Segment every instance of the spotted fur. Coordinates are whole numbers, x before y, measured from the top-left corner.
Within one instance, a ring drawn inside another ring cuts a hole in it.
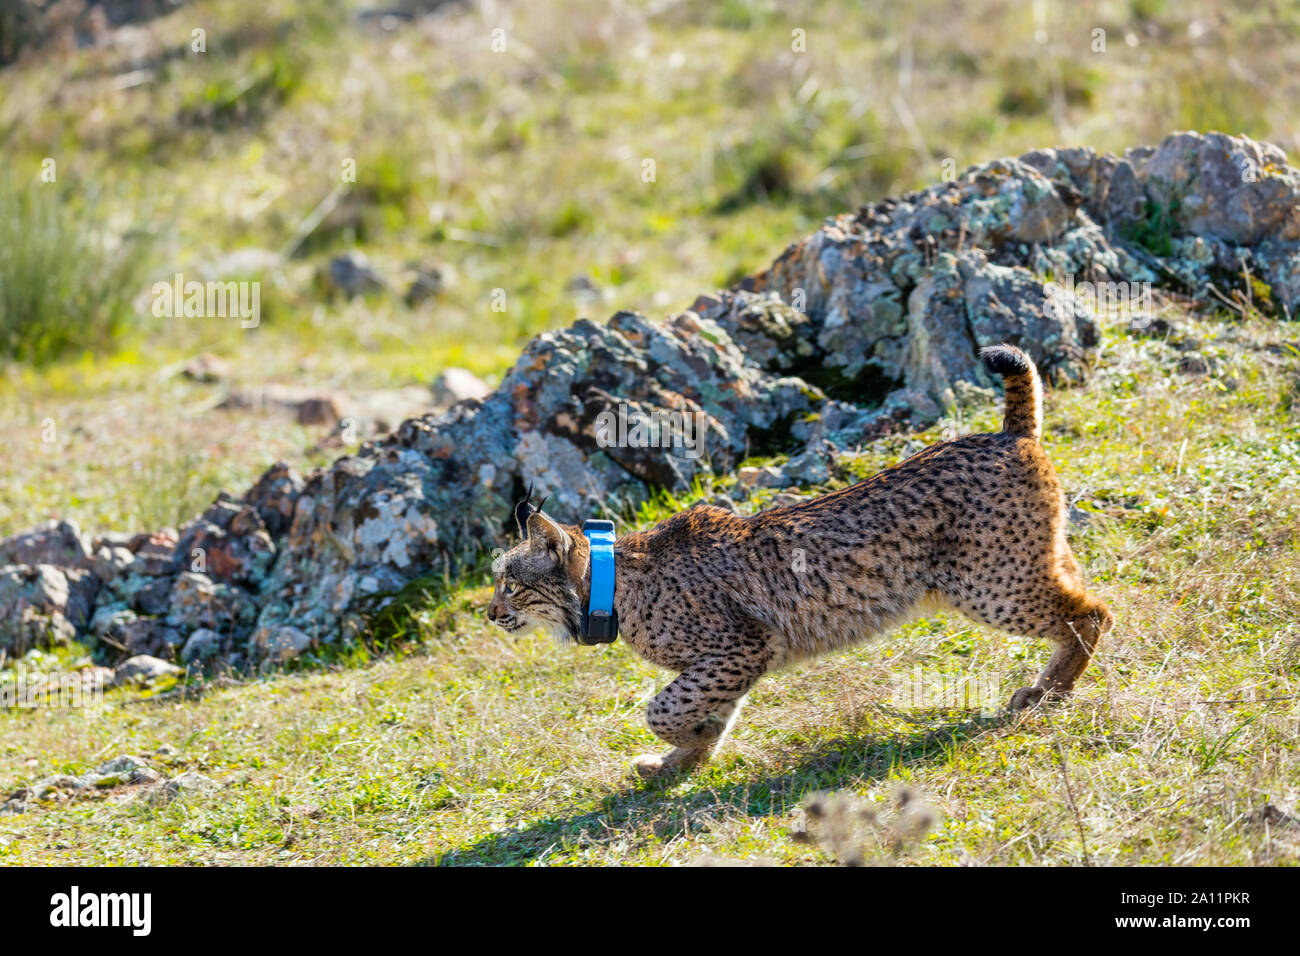
[[[1066,539],[1066,511],[1060,482],[1041,445],[1041,382],[1032,361],[1018,349],[1006,345],[983,350],[985,366],[1005,379],[1006,407],[1003,431],[941,442],[860,483],[800,504],[745,517],[702,504],[615,542],[616,604],[623,638],[644,658],[679,674],[648,706],[648,726],[676,748],[666,755],[637,758],[637,769],[647,775],[690,767],[708,758],[734,722],[744,697],[763,673],[870,639],[921,611],[949,608],[1013,633],[1050,639],[1057,648],[1035,685],[1016,691],[1008,705],[1014,711],[1069,692],[1114,618],[1104,603],[1089,593]],[[488,617],[511,632],[542,625],[563,639],[574,639],[589,592],[589,547],[578,526],[563,526],[529,505],[519,518],[526,540],[503,557]]]

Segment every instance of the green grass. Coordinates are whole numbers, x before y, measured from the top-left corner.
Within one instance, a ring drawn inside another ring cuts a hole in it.
[[[1124,224],[1121,230],[1125,239],[1161,257],[1167,257],[1172,254],[1175,223],[1180,204],[1176,198],[1167,205],[1163,205],[1149,201],[1145,202],[1143,218],[1134,222]]]
[[[667,785],[633,782],[626,772],[632,755],[659,747],[643,723],[644,702],[667,678],[621,646],[562,649],[538,633],[513,639],[485,623],[486,578],[474,575],[413,603],[404,643],[331,649],[276,676],[191,682],[162,695],[112,690],[98,713],[54,709],[0,712],[0,793],[54,772],[78,772],[123,752],[141,754],[169,774],[195,769],[222,782],[221,792],[156,808],[127,788],[0,818],[0,863],[185,863],[678,864],[722,859],[820,865],[853,855],[851,844],[804,841],[805,801],[817,791],[835,791],[868,808],[888,806],[901,785],[933,809],[935,825],[895,848],[880,829],[858,836],[871,860],[904,864],[1268,864],[1300,862],[1300,836],[1288,824],[1264,824],[1264,807],[1295,814],[1300,793],[1300,759],[1293,744],[1300,716],[1300,413],[1297,408],[1300,356],[1291,325],[1168,314],[1214,366],[1213,377],[1178,372],[1183,353],[1164,341],[1110,329],[1104,336],[1091,386],[1048,395],[1045,441],[1074,507],[1088,516],[1070,532],[1085,572],[1118,618],[1073,700],[1015,722],[962,707],[898,702],[899,682],[919,667],[928,680],[975,676],[990,683],[1000,701],[1040,669],[1049,649],[951,616],[920,620],[873,644],[763,679],[720,757],[696,775]],[[885,438],[844,459],[833,487],[896,461],[924,442],[997,425],[995,406],[968,404],[918,438]],[[702,483],[683,497],[660,496],[627,519],[645,524],[725,487]],[[172,756],[149,756],[165,743],[178,749]]]

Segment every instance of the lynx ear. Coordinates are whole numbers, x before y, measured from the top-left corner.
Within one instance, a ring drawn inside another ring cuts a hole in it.
[[[540,509],[530,503],[533,485],[530,483],[524,498],[515,505],[514,516],[520,535],[524,538],[528,538],[527,523],[529,516]]]
[[[532,514],[527,520],[526,528],[528,540],[531,548],[549,550],[562,559],[566,556],[572,544],[569,534],[557,523],[539,511]]]

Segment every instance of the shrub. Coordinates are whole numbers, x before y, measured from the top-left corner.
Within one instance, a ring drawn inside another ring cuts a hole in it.
[[[141,235],[118,236],[93,219],[94,206],[70,203],[67,188],[34,180],[24,186],[10,177],[0,177],[0,358],[41,365],[73,350],[102,350],[112,346],[134,321],[132,300],[146,281],[146,239]]]

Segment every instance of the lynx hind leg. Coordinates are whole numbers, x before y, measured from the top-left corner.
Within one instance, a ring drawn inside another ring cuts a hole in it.
[[[1105,603],[1080,588],[1076,591],[1062,591],[1041,604],[1040,613],[1031,617],[1027,633],[1054,641],[1058,646],[1034,685],[1016,690],[1007,706],[1012,712],[1033,706],[1043,700],[1062,697],[1070,693],[1077,679],[1087,667],[1101,636],[1113,626],[1113,616]]]
[[[634,760],[634,768],[643,777],[659,776],[688,770],[706,761],[725,739],[738,717],[745,695],[765,670],[762,660],[736,657],[711,657],[695,663],[672,682],[651,701],[647,712],[649,728],[663,740],[675,745],[675,749],[664,755],[641,755]]]

